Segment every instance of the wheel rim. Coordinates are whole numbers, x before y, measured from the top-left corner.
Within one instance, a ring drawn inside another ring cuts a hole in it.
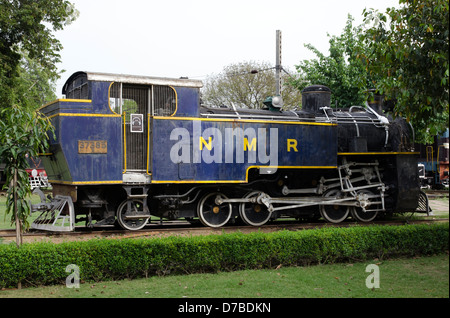
[[[240,204],[239,212],[241,217],[246,224],[254,226],[261,226],[267,222],[270,218],[272,214],[265,205],[261,204],[248,202],[245,202]],[[249,198],[258,196],[261,192],[255,191],[247,194],[242,198]]]
[[[137,215],[141,215],[148,214],[148,211],[144,211],[144,206],[143,201],[134,199],[132,200],[126,200],[122,202],[117,211],[117,218],[119,225],[123,228],[127,230],[139,230],[143,228],[147,223],[150,217],[151,216],[140,218],[130,218]],[[130,203],[130,211],[128,211],[128,203]]]
[[[351,212],[352,217],[359,221],[364,222],[369,222],[375,219],[378,214],[378,211],[363,211],[363,209],[359,207],[352,207]],[[373,195],[375,194],[368,190],[360,190],[357,195],[361,197],[362,196],[365,205],[364,209],[378,209],[380,206],[380,204],[374,204],[372,203],[373,199],[368,198],[367,196]]]
[[[229,220],[231,216],[232,212],[232,208],[230,203],[221,204],[221,205],[216,204],[216,197],[219,196],[224,199],[228,199],[226,196],[218,192],[213,192],[215,193],[210,193],[204,196],[199,202],[197,210],[199,219],[205,226],[214,227],[220,227],[226,224]]]
[[[333,223],[339,223],[343,221],[348,217],[349,213],[349,206],[331,205],[320,205],[320,213],[323,218],[327,221]],[[324,194],[324,198],[329,198],[334,197],[338,198],[342,198],[345,196],[338,190],[331,190]]]

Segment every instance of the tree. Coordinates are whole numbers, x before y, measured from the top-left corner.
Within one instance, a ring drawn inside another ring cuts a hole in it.
[[[376,85],[377,90],[388,97],[396,101],[394,110],[396,114],[406,117],[415,128],[417,140],[423,142],[432,141],[432,137],[448,128],[449,110],[449,26],[449,4],[447,0],[399,0],[400,8],[387,8],[384,14],[370,9],[363,11],[364,23],[368,26],[361,37],[367,47],[361,56],[366,64],[369,72],[378,78]]]
[[[0,157],[6,163],[5,170],[7,178],[5,185],[7,188],[6,213],[12,212],[11,223],[16,223],[17,246],[21,246],[21,232],[29,228],[27,218],[30,213],[30,208],[25,198],[31,194],[31,190],[26,169],[27,165],[26,156],[37,156],[39,152],[43,152],[48,146],[48,137],[47,132],[52,130],[51,124],[48,118],[43,117],[37,112],[31,112],[19,106],[14,106],[0,110]]]
[[[7,198],[7,213],[13,212],[11,220],[16,223],[17,237],[17,245],[20,246],[22,230],[29,227],[27,220],[30,208],[25,198],[32,193],[28,181],[26,155],[35,156],[48,146],[47,137],[47,132],[52,130],[50,122],[33,110],[51,95],[47,90],[58,77],[56,63],[60,61],[61,44],[54,36],[52,32],[61,29],[76,18],[77,12],[71,2],[58,0],[0,0],[0,162],[5,163]]]
[[[340,36],[330,36],[328,33],[330,47],[328,56],[322,53],[310,43],[304,46],[316,54],[317,59],[305,60],[296,66],[298,73],[298,77],[289,83],[301,90],[310,85],[318,84],[327,86],[332,90],[331,104],[340,107],[349,107],[355,105],[362,105],[367,98],[367,91],[372,85],[372,81],[366,69],[365,65],[359,57],[358,52],[362,50],[362,43],[359,39],[359,35],[361,31],[361,26],[354,27],[353,24],[354,19],[349,15],[345,28]]]
[[[60,62],[59,52],[62,48],[61,44],[51,32],[59,30],[76,19],[78,13],[74,7],[69,1],[53,0],[0,0],[0,102],[0,108],[10,107],[15,104],[22,104],[26,103],[29,91],[25,90],[20,66],[26,65],[25,59],[31,60],[39,65],[49,79],[54,80],[58,78],[56,63]]]
[[[56,75],[52,72],[50,72],[35,60],[31,59],[26,52],[24,52],[19,66],[18,73],[20,78],[15,89],[19,91],[18,96],[27,96],[18,102],[24,107],[31,110],[38,108],[43,105],[56,99],[57,97],[55,93],[56,87],[56,81],[59,77],[59,74]]]
[[[274,96],[276,87],[275,68],[268,63],[264,62],[243,62],[241,63],[231,64],[225,67],[222,73],[208,76],[205,82],[205,86],[202,90],[202,100],[207,105],[216,106],[220,106],[224,105],[229,106],[236,105],[234,107],[259,109],[264,107],[263,103],[266,98],[270,96]],[[284,86],[281,95],[286,109],[296,108],[300,103],[301,99],[301,95],[299,91],[291,86]],[[286,80],[287,75],[285,73],[283,76]]]

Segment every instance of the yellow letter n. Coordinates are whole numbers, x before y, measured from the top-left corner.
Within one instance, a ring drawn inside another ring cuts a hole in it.
[[[202,137],[200,137],[199,140],[199,149],[202,150],[203,148],[203,144],[208,150],[212,150],[212,137],[210,136],[207,144],[206,140]]]

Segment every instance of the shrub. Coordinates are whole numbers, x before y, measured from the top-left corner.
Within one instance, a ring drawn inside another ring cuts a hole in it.
[[[19,249],[14,245],[0,245],[0,288],[16,286],[19,281],[24,285],[43,285],[64,283],[68,273],[64,271],[67,265],[74,264],[79,267],[81,279],[97,281],[101,280],[146,277],[150,275],[159,275],[269,268],[282,264],[286,266],[349,261],[361,261],[371,258],[386,258],[402,256],[427,255],[441,253],[448,250],[449,224],[391,226],[380,226],[340,228],[334,227],[293,232],[285,231],[270,233],[257,232],[249,234],[238,233],[206,236],[128,239],[117,240],[95,239],[88,241],[60,243],[34,243],[24,244]]]

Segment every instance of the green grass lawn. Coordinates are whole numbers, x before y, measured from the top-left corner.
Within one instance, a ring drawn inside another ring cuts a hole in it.
[[[0,291],[0,298],[12,297],[17,298],[29,297],[34,298],[123,298],[250,298],[449,298],[449,258],[447,254],[434,256],[381,261],[376,259],[368,262],[310,266],[306,267],[291,267],[268,270],[251,270],[232,272],[223,272],[216,274],[196,274],[179,276],[151,277],[143,279],[101,282],[87,282],[81,283],[79,288],[68,288],[63,285]],[[366,267],[370,264],[378,265],[380,288],[368,288],[365,283],[372,271],[366,272]]]
[[[4,196],[0,196],[0,229],[15,229],[15,225],[13,223],[11,226],[11,215],[9,214],[7,215],[5,214],[6,210],[6,197]],[[40,198],[36,195],[32,195],[30,198],[32,204],[35,204],[40,202]],[[31,223],[37,216],[38,218],[38,213],[34,213],[29,219]]]

